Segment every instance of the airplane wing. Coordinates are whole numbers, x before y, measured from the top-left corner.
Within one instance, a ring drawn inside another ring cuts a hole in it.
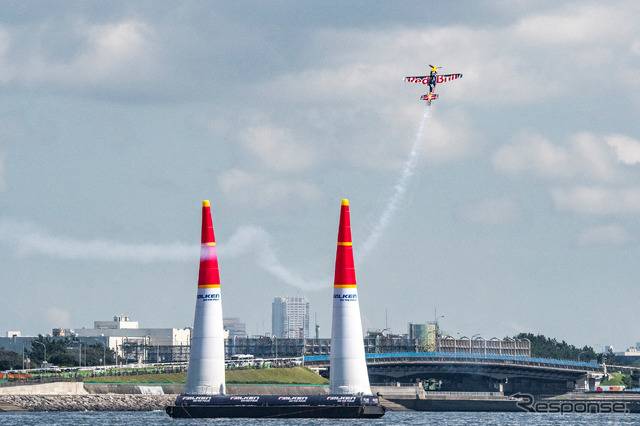
[[[411,76],[405,77],[403,81],[408,82],[420,83],[424,84],[428,84],[429,77],[430,76],[427,75],[423,76]]]
[[[414,76],[404,77],[404,81],[412,83],[422,84],[426,85],[429,84],[429,76],[427,75],[425,76]],[[437,84],[454,80],[462,78],[463,74],[460,73],[456,74],[437,75],[436,82]]]
[[[458,74],[454,74],[438,75],[437,78],[437,83],[440,83],[455,80],[461,78],[462,78],[463,74],[459,73]]]

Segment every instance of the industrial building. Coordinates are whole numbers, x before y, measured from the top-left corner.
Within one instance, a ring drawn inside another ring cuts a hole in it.
[[[508,338],[502,339],[495,338],[485,339],[477,334],[471,338],[464,336],[457,339],[450,335],[441,335],[440,330],[436,323],[417,324],[409,323],[409,334],[393,334],[387,329],[380,331],[368,331],[364,339],[366,353],[387,353],[410,352],[433,353],[450,353],[484,355],[496,355],[530,357],[531,351],[531,344],[529,340]]]
[[[498,355],[509,356],[530,357],[531,349],[531,342],[527,339],[518,339],[506,338],[501,340],[495,337],[489,339],[485,339],[479,336],[473,338],[463,337],[456,339],[449,335],[437,338],[436,352],[443,353],[471,354],[478,355]]]

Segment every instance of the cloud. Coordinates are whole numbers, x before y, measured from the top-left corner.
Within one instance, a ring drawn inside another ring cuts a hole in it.
[[[127,86],[131,83],[144,83],[157,70],[155,30],[148,24],[138,19],[126,19],[110,23],[91,25],[78,20],[61,33],[59,27],[41,23],[38,31],[29,32],[28,42],[21,40],[27,29],[0,27],[0,81],[5,84],[10,82],[28,86],[56,86],[60,88],[84,88],[106,84],[110,85],[112,89],[123,84]]]
[[[603,137],[608,145],[614,148],[618,161],[630,165],[640,163],[640,141],[625,135],[615,134]]]
[[[100,80],[113,78],[114,74],[119,77],[128,72],[140,73],[141,71],[150,69],[146,62],[150,59],[149,54],[154,36],[154,32],[150,25],[138,20],[125,20],[120,22],[103,25],[88,26],[83,32],[88,43],[88,48],[71,67],[86,70],[94,80]]]
[[[574,181],[575,186],[557,187],[550,190],[556,210],[595,215],[631,214],[640,212],[640,188],[619,186],[629,178],[629,169],[622,166],[640,164],[640,141],[625,135],[615,134],[603,136],[585,132],[572,135],[563,145],[555,144],[536,134],[524,134],[517,142],[502,147],[496,151],[492,157],[493,166],[497,169],[513,175],[530,174],[539,178],[550,180]]]
[[[525,135],[520,138],[520,141],[514,144],[501,147],[492,157],[492,162],[495,168],[513,174],[518,174],[526,172],[530,172],[538,176],[547,177],[566,177],[570,172],[568,171],[570,162],[569,155],[566,149],[555,145],[539,135]]]
[[[603,138],[585,132],[573,135],[564,146],[554,144],[541,136],[534,134],[524,134],[513,144],[504,146],[497,150],[492,157],[493,166],[497,169],[515,175],[526,173],[530,173],[538,177],[549,179],[568,178],[585,178],[597,181],[611,181],[615,175],[615,159],[612,151]]]
[[[267,124],[263,125],[250,127],[240,134],[240,142],[254,155],[259,158],[261,162],[266,168],[282,172],[289,172],[307,169],[315,164],[321,156],[316,150],[300,141],[296,139],[292,133],[288,130],[274,125]]]
[[[431,162],[442,162],[454,160],[468,154],[471,137],[468,129],[472,128],[470,118],[461,110],[447,111],[446,116],[442,116],[435,110],[434,117],[429,123],[425,131],[425,136],[424,145],[422,148],[422,157]],[[480,144],[481,138],[477,133],[474,137],[474,143]],[[454,124],[447,124],[445,123],[456,123]]]
[[[0,152],[0,191],[4,191],[6,189],[5,168],[6,153],[2,152]]]
[[[584,214],[601,215],[624,214],[635,214],[640,213],[640,188],[607,188],[600,186],[578,186],[571,188],[556,188],[551,191],[552,196],[556,208],[561,211],[569,211]]]
[[[590,177],[597,180],[606,181],[611,180],[614,176],[615,161],[611,151],[604,142],[602,138],[590,133],[584,132],[573,136],[570,141],[570,148],[572,152],[572,167],[575,171],[574,174]]]
[[[519,205],[511,200],[504,198],[486,198],[475,203],[469,204],[459,209],[458,214],[461,218],[470,222],[479,224],[492,225],[508,222],[515,220],[522,215],[522,210]]]
[[[577,239],[577,244],[580,246],[618,246],[627,244],[633,240],[633,236],[622,226],[612,224],[610,225],[606,225],[587,228],[581,232]]]
[[[253,172],[240,169],[232,169],[223,173],[218,179],[218,184],[225,194],[231,196],[236,200],[242,202],[249,202],[259,205],[265,205],[277,202],[297,200],[305,202],[313,202],[321,197],[322,192],[315,184],[302,180],[293,178],[287,179],[282,179],[274,177],[267,173]]]
[[[348,106],[355,101],[365,104],[378,103],[391,104],[397,109],[409,95],[413,100],[425,93],[423,86],[401,82],[403,77],[409,75],[422,75],[428,72],[426,60],[416,58],[415,51],[428,51],[430,57],[439,58],[446,67],[445,72],[465,72],[463,80],[443,84],[448,99],[463,102],[474,99],[472,92],[485,90],[483,76],[487,61],[492,64],[492,101],[502,95],[501,87],[508,83],[510,90],[518,89],[521,93],[525,83],[530,83],[536,73],[511,72],[513,67],[508,66],[508,58],[496,59],[494,50],[487,48],[498,41],[486,30],[454,26],[442,27],[433,26],[427,29],[416,30],[402,27],[370,29],[340,29],[322,30],[311,33],[306,43],[310,50],[321,52],[320,61],[310,62],[304,70],[297,69],[281,75],[263,86],[264,93],[270,98],[285,99],[289,102],[321,104],[330,103],[336,107]],[[477,46],[475,50],[468,50],[469,45]],[[525,90],[532,95],[536,94],[534,90]]]
[[[616,34],[624,33],[633,29],[633,16],[626,11],[613,7],[595,4],[582,4],[577,6],[573,4],[564,9],[549,11],[523,18],[514,25],[512,30],[519,40],[533,44],[557,46],[562,45],[574,46],[579,45],[596,45],[604,39],[610,40]]]
[[[7,72],[7,68],[4,67],[7,61],[8,60],[4,59],[8,52],[11,45],[11,34],[6,28],[0,27],[0,65],[5,69],[0,69],[0,83],[7,83],[11,78],[11,74]]]

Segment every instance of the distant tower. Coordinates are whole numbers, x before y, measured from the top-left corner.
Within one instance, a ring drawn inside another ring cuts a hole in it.
[[[330,361],[330,384],[329,393],[336,395],[352,395],[359,394],[372,395],[368,375],[365,357],[362,328],[356,283],[348,200],[342,200],[336,258],[333,300],[333,310]]]
[[[192,334],[189,364],[184,395],[223,395],[225,391],[225,363],[223,319],[221,303],[220,282],[214,232],[212,222],[209,201],[203,201],[202,218],[201,249],[197,296],[194,323]]]
[[[275,297],[272,306],[272,334],[278,338],[301,338],[300,333],[302,329],[303,338],[309,338],[309,302],[307,298],[303,296],[297,296],[295,297]]]

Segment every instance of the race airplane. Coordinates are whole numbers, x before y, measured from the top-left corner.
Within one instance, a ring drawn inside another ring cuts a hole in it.
[[[438,75],[438,67],[433,65],[428,65],[431,67],[429,75],[419,76],[413,76],[405,77],[403,81],[421,84],[429,84],[429,93],[421,96],[421,100],[426,100],[428,105],[430,106],[432,100],[438,99],[438,94],[433,93],[434,90],[437,83],[441,83],[451,81],[462,77],[462,74],[456,74]]]

